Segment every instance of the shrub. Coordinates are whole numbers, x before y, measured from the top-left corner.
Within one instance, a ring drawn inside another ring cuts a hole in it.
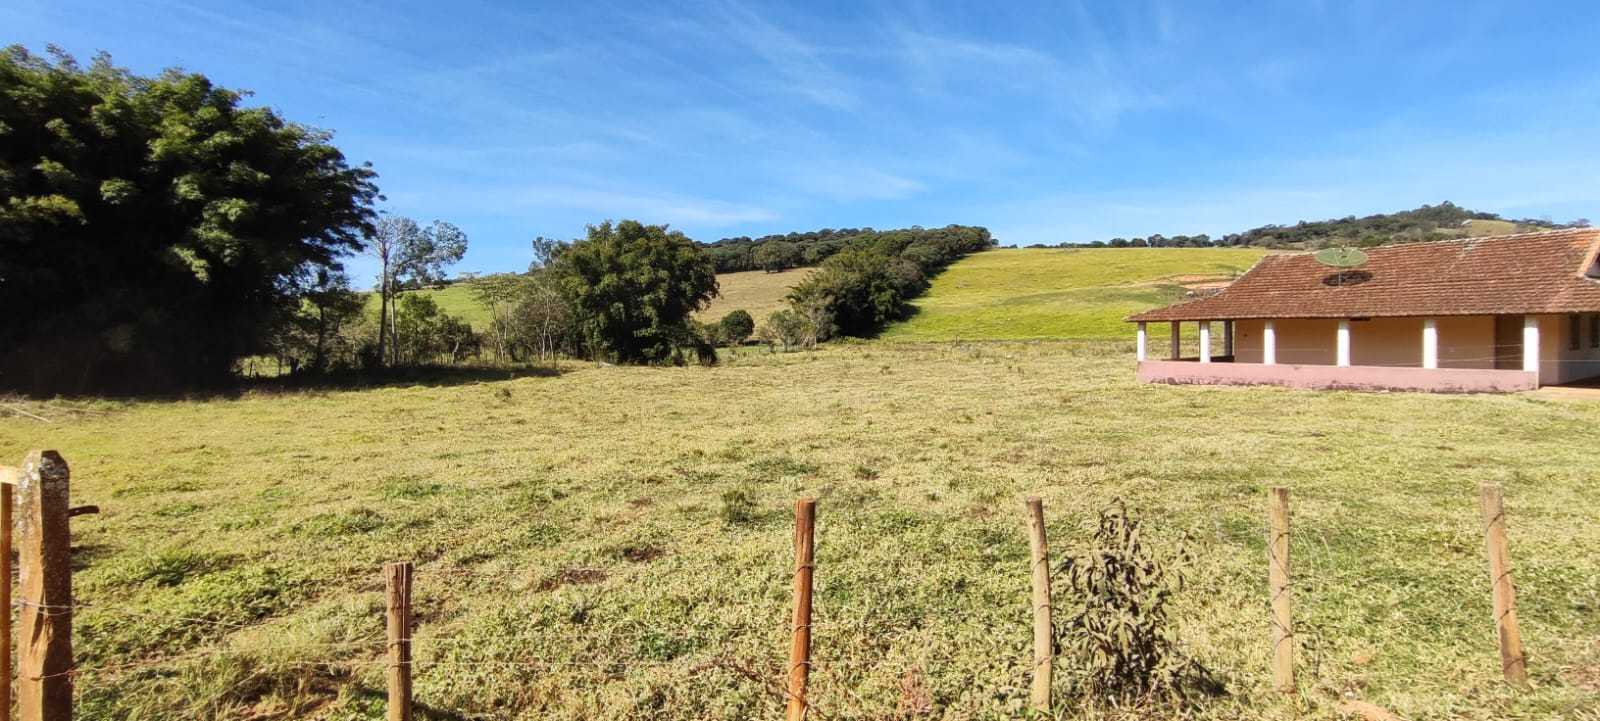
[[[1120,706],[1153,702],[1192,706],[1204,696],[1220,694],[1222,686],[1206,668],[1180,651],[1169,623],[1167,604],[1183,587],[1184,578],[1180,567],[1189,557],[1181,546],[1173,560],[1156,557],[1141,541],[1138,522],[1130,518],[1119,500],[1113,507],[1101,512],[1093,550],[1079,557],[1068,557],[1058,568],[1074,598],[1056,632],[1055,644],[1066,654],[1076,656],[1083,675],[1076,681],[1080,692],[1091,700]]]
[[[719,340],[728,345],[736,346],[744,343],[754,333],[755,325],[753,318],[747,311],[741,309],[730,312],[718,322]]]

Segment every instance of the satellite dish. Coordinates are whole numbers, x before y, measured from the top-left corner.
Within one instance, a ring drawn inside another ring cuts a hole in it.
[[[1320,250],[1314,254],[1314,258],[1323,265],[1341,269],[1358,267],[1367,261],[1367,255],[1362,251],[1354,248],[1344,247],[1331,247]]]

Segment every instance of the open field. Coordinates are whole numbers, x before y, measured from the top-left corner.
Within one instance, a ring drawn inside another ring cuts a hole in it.
[[[786,297],[790,289],[805,279],[815,269],[811,268],[798,268],[776,273],[755,271],[721,274],[717,276],[720,294],[705,311],[697,314],[696,318],[702,321],[714,321],[734,310],[743,309],[750,313],[759,325],[769,314],[787,306]]]
[[[718,278],[721,296],[713,301],[709,308],[696,315],[697,319],[707,322],[717,320],[727,313],[740,308],[747,310],[759,324],[770,313],[785,307],[785,297],[789,290],[811,272],[812,268],[802,268],[776,273],[767,273],[760,271],[720,274]],[[474,298],[470,284],[462,281],[439,289],[426,289],[412,292],[426,294],[438,304],[442,312],[465,319],[478,330],[486,330],[491,319],[489,311]],[[376,319],[379,305],[377,295],[368,293],[367,313]]]
[[[1195,559],[1174,617],[1186,648],[1224,677],[1231,694],[1204,707],[1200,719],[1332,719],[1341,694],[1370,700],[1412,719],[1578,718],[1600,706],[1600,513],[1591,437],[1600,405],[1528,395],[1481,397],[1140,386],[1132,380],[1131,343],[864,343],[784,356],[745,351],[716,368],[617,368],[570,364],[560,376],[500,380],[464,373],[412,385],[159,402],[37,402],[22,407],[54,422],[0,418],[0,458],[14,464],[28,447],[57,447],[73,465],[73,504],[100,503],[101,515],[74,519],[81,718],[382,718],[382,562],[417,560],[417,696],[425,719],[777,719],[780,700],[760,682],[783,673],[791,570],[789,508],[796,495],[819,495],[814,694],[819,719],[1015,719],[1027,699],[1029,565],[1021,498],[1044,496],[1053,553],[1082,552],[1098,510],[1120,497],[1146,522],[1147,543],[1169,550],[1186,534]],[[1294,558],[1304,694],[1289,702],[1270,690],[1264,525],[1266,488],[1279,483],[1294,489]],[[1476,489],[1480,480],[1505,483],[1522,626],[1536,687],[1517,693],[1500,682]],[[1078,665],[1059,660],[1058,697],[1066,698]]]
[[[1127,338],[1131,332],[1122,319],[1130,314],[1180,299],[1185,291],[1180,282],[1227,279],[1241,273],[1267,252],[1261,249],[1000,249],[970,255],[934,278],[930,291],[914,302],[918,315],[886,330],[882,337],[895,340],[1069,339]]]

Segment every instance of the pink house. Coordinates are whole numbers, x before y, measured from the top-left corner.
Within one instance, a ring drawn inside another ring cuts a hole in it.
[[[1309,253],[1268,255],[1222,292],[1128,317],[1137,325],[1138,378],[1147,382],[1190,384],[1266,384],[1308,388],[1392,389],[1452,392],[1515,391],[1600,377],[1600,229],[1573,229],[1513,235],[1385,246],[1368,250],[1366,263],[1344,270],[1323,265]],[[1170,323],[1171,356],[1166,361],[1150,359],[1147,329],[1151,323]],[[1179,357],[1182,325],[1193,322],[1200,339],[1198,358]],[[1222,333],[1222,353],[1212,355],[1212,330]]]

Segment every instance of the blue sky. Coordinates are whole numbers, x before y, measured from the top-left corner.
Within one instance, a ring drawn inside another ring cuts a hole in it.
[[[831,227],[982,224],[1008,245],[1165,233],[1223,233],[1269,223],[1388,211],[1446,200],[1515,217],[1600,217],[1600,10],[1594,3],[1347,2],[1241,3],[1180,2],[875,4],[613,3],[352,2],[198,3],[7,0],[0,8],[0,42],[60,46],[82,58],[106,49],[118,63],[146,73],[175,65],[202,72],[299,121],[331,129],[351,160],[374,162],[391,212],[454,222],[468,232],[472,249],[458,270],[493,271],[525,268],[532,236],[577,237],[587,222],[626,217],[671,224],[699,240]],[[351,267],[365,281],[370,265],[358,260]]]

